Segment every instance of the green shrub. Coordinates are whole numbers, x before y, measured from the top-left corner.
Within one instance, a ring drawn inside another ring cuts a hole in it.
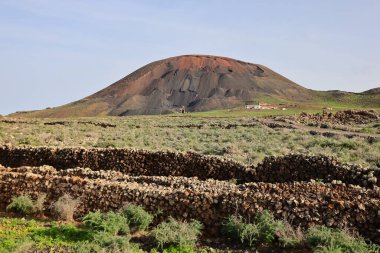
[[[225,234],[235,240],[240,240],[241,243],[247,243],[251,248],[254,244],[258,239],[260,235],[258,227],[256,224],[246,223],[244,222],[242,217],[240,216],[236,216],[232,215],[227,218],[227,222],[223,224],[222,231]]]
[[[130,235],[126,236],[119,236],[105,232],[99,232],[94,235],[94,242],[103,248],[114,249],[113,253],[114,252],[119,249],[120,249],[121,252],[125,252],[128,248],[129,247]]]
[[[34,211],[34,204],[31,198],[27,196],[18,196],[20,197],[16,197],[12,198],[12,202],[8,205],[6,209],[9,211],[11,211],[15,212],[19,214],[27,215],[33,213]]]
[[[82,220],[84,225],[94,230],[109,233],[114,235],[123,234],[128,234],[129,232],[128,220],[122,215],[111,211],[107,213],[101,213],[98,211],[94,212],[91,212],[86,215]]]
[[[152,232],[154,237],[157,242],[159,247],[161,248],[165,245],[172,245],[177,246],[181,248],[194,248],[196,244],[198,237],[201,233],[203,226],[199,221],[194,220],[190,223],[178,221],[171,217],[169,217],[169,220],[158,225]]]
[[[173,245],[166,249],[164,249],[163,248],[162,253],[195,253],[195,251],[191,248],[187,248],[189,247],[181,248]],[[153,249],[149,252],[152,253],[158,253],[160,252],[156,249]],[[206,251],[201,251],[201,253],[204,252]]]
[[[125,217],[118,213],[115,213],[111,211],[112,212],[108,212],[103,215],[103,229],[104,231],[115,235],[120,234],[128,234],[129,232],[128,220]]]
[[[371,253],[380,252],[380,247],[376,245],[367,244],[362,238],[357,238],[342,230],[328,228],[324,226],[318,226],[309,229],[307,235],[306,241],[309,246],[315,249],[316,252],[344,252],[367,253]]]
[[[146,230],[153,220],[153,215],[150,214],[143,209],[143,207],[135,205],[127,205],[129,206],[123,208],[121,211],[122,215],[127,218],[130,229],[131,228],[135,230],[140,231]]]
[[[92,241],[91,242],[83,243],[79,243],[75,245],[72,247],[72,251],[78,253],[106,253],[106,250],[102,249],[98,244]]]
[[[249,224],[244,224],[244,225],[240,233],[240,238],[242,243],[247,242],[251,248],[258,239],[260,235],[260,232],[259,227],[257,224],[253,224],[247,223]]]
[[[231,215],[229,217],[228,215],[226,222],[223,224],[222,229],[222,233],[226,235],[235,240],[241,240],[241,235],[240,237],[241,231],[242,231],[245,224],[243,221],[241,216],[237,216]]]
[[[102,225],[103,218],[103,214],[99,211],[95,211],[97,212],[90,212],[85,216],[82,219],[83,224],[88,227],[95,230],[99,231],[103,230]]]
[[[270,244],[271,243],[275,240],[276,236],[276,232],[279,226],[282,226],[282,223],[280,221],[276,221],[273,216],[269,211],[265,210],[263,212],[257,215],[255,222],[259,230],[260,235],[259,239],[261,242]]]
[[[314,253],[344,253],[343,249],[339,246],[337,245],[330,245],[328,246],[321,246],[316,248],[313,252]]]
[[[276,221],[271,213],[267,211],[263,211],[262,213],[258,214],[256,218],[254,223],[246,223],[241,216],[228,216],[226,223],[223,224],[222,231],[225,234],[236,240],[240,240],[242,244],[243,243],[247,243],[251,248],[256,242],[266,243],[267,244],[273,243],[277,238],[281,245],[285,247],[291,246],[295,246],[300,243],[303,239],[303,233],[299,230],[294,230],[289,224],[280,221]]]
[[[143,253],[143,251],[139,249],[136,245],[130,243],[130,236],[121,236],[113,235],[109,233],[105,232],[99,232],[94,235],[92,242],[78,243],[72,247],[73,252],[82,253],[123,253],[128,252],[139,253]]]

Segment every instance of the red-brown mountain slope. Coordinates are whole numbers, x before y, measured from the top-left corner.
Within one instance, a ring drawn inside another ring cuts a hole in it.
[[[264,66],[240,61],[224,57],[201,55],[185,55],[161,60],[148,64],[102,90],[81,100],[56,108],[32,112],[32,116],[41,117],[95,116],[104,115],[117,115],[158,114],[176,111],[183,106],[189,111],[201,111],[230,108],[242,105],[247,101],[260,97],[268,97],[298,101],[304,101],[312,99],[312,91],[302,87]]]

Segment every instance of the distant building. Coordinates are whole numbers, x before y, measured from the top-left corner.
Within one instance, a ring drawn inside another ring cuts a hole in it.
[[[278,109],[278,106],[268,103],[263,102],[259,102],[259,104],[261,107],[261,109]]]
[[[268,103],[264,102],[248,101],[246,101],[245,104],[245,109],[250,110],[257,110],[274,109],[278,109],[278,106]]]
[[[261,109],[261,106],[259,105],[245,105],[245,109],[255,109],[256,110]]]

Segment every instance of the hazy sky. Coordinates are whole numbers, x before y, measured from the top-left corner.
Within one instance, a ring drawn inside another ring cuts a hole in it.
[[[262,64],[306,87],[320,90],[337,89],[352,91],[361,91],[380,86],[380,0],[234,0],[150,0],[121,1],[71,0],[0,0],[0,115],[20,110],[38,109],[64,104],[84,97],[103,88],[149,62],[181,54],[206,54],[226,56],[254,63]]]

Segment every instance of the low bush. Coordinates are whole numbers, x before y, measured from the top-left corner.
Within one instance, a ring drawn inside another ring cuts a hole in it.
[[[146,230],[153,220],[153,215],[152,215],[145,211],[143,207],[135,205],[129,205],[123,208],[122,207],[121,213],[123,216],[127,218],[128,222],[130,228],[137,231],[142,231]]]
[[[222,232],[230,237],[235,240],[240,240],[240,242],[244,244],[246,243],[251,247],[253,246],[255,242],[259,239],[260,234],[258,226],[256,224],[246,223],[244,221],[242,217],[240,216],[236,216],[230,215],[227,219],[226,223],[224,223],[222,228]]]
[[[198,237],[201,233],[203,226],[199,221],[195,220],[194,219],[191,223],[178,221],[171,217],[170,216],[167,222],[160,223],[152,232],[155,239],[159,247],[162,248],[166,245],[171,245],[176,246],[180,248],[188,248],[192,249],[195,247]]]
[[[251,247],[258,242],[268,244],[272,244],[276,239],[284,247],[293,247],[299,244],[303,241],[303,235],[301,229],[295,230],[286,222],[279,221],[274,219],[273,215],[269,211],[264,211],[257,215],[254,223],[246,223],[241,216],[228,216],[226,223],[224,223],[222,228],[222,232],[233,239],[242,241],[240,243],[246,244]]]
[[[162,253],[197,253],[193,249],[188,247],[182,248],[175,246],[171,246],[167,248],[162,250]],[[152,253],[158,253],[160,252],[156,249],[153,249],[149,252]],[[199,252],[202,253],[207,253],[206,249]]]
[[[130,235],[126,236],[120,236],[108,233],[109,232],[99,232],[94,235],[94,242],[98,245],[103,248],[106,248],[110,250],[112,249],[112,252],[117,252],[117,251],[121,252],[125,252],[129,247]]]
[[[79,199],[73,199],[70,195],[66,194],[65,194],[61,197],[53,204],[54,210],[60,219],[67,221],[73,221],[74,219],[74,213],[79,203]]]
[[[76,245],[72,248],[74,252],[81,253],[124,253],[128,252],[133,253],[143,253],[143,251],[138,248],[138,246],[130,243],[130,236],[121,236],[113,235],[109,233],[105,232],[99,232],[94,235],[92,242],[81,243]]]
[[[34,211],[37,213],[42,214],[44,211],[45,210],[44,205],[46,198],[46,194],[43,194],[39,195],[37,199],[34,203]]]
[[[253,224],[247,223],[249,224],[244,224],[244,225],[240,233],[241,241],[242,243],[247,242],[251,248],[258,239],[260,235],[260,230],[258,225],[257,224]]]
[[[277,227],[276,234],[277,237],[281,246],[284,247],[295,247],[303,244],[304,240],[304,234],[300,227],[296,229],[295,229],[287,222],[283,222],[281,226],[281,224]]]
[[[20,197],[16,197],[12,198],[12,202],[8,205],[6,209],[9,211],[12,211],[19,214],[25,215],[32,214],[34,211],[34,204],[31,198],[27,196],[18,196]]]
[[[334,229],[323,226],[318,226],[309,229],[306,236],[306,241],[309,246],[314,249],[314,252],[344,252],[367,253],[371,253],[380,252],[380,246],[371,244],[367,244],[362,238],[353,236],[347,232],[343,230]]]
[[[124,235],[129,233],[128,221],[123,215],[111,211],[107,213],[102,213],[99,211],[91,212],[86,215],[83,219],[83,224],[89,228],[99,231],[109,233],[113,235],[124,234]]]
[[[242,230],[245,224],[241,216],[230,215],[229,217],[228,215],[226,222],[223,224],[222,229],[222,233],[228,236],[232,239],[237,241],[242,239],[240,235]]]
[[[276,236],[276,232],[278,228],[282,226],[282,222],[280,221],[276,221],[273,216],[269,211],[265,210],[263,212],[257,215],[255,222],[258,228],[259,232],[259,239],[261,242],[270,244],[271,243],[275,240]]]

